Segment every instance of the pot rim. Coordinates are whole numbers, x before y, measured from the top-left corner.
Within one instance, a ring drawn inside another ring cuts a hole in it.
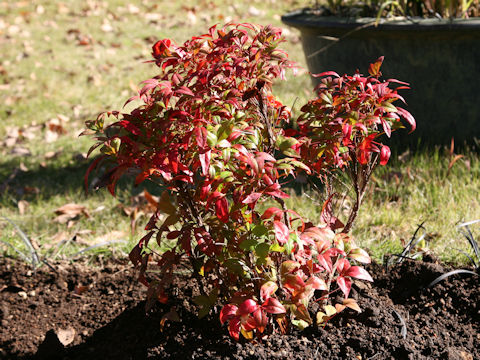
[[[447,30],[451,30],[472,31],[470,30],[480,31],[480,17],[464,19],[460,18],[449,19],[409,17],[397,17],[390,19],[381,18],[376,26],[377,19],[372,17],[349,18],[329,16],[319,16],[314,14],[311,8],[304,8],[304,9],[293,11],[286,14],[281,17],[282,22],[287,25],[300,29],[317,28],[344,29],[353,29],[357,27],[367,27],[371,30],[418,31]]]

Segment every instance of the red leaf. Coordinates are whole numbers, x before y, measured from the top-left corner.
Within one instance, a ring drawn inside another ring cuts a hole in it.
[[[410,124],[411,128],[410,133],[414,131],[416,128],[416,122],[413,116],[406,110],[402,108],[397,107],[397,112]]]
[[[107,155],[103,155],[97,158],[91,163],[86,172],[84,178],[85,191],[88,192],[88,181],[89,175],[93,169],[95,169],[101,160],[103,160],[106,156]]]
[[[240,320],[238,317],[231,320],[230,320],[228,328],[229,330],[230,335],[236,340],[238,341],[239,340],[240,326]]]
[[[193,97],[195,94],[188,88],[184,86],[180,86],[176,91],[176,93],[182,94],[184,95],[188,95]]]
[[[210,163],[211,155],[211,150],[207,151],[207,152],[199,154],[199,158],[201,165],[202,171],[202,175],[204,176],[208,176],[209,174]]]
[[[301,277],[298,275],[292,274],[288,274],[284,277],[284,281],[283,283],[284,287],[285,287],[296,293],[296,292],[300,292],[305,288],[305,284]]]
[[[287,226],[282,222],[275,220],[273,224],[274,226],[275,238],[277,239],[278,243],[282,245],[288,242],[289,238],[289,230]]]
[[[175,230],[176,231],[172,231],[167,234],[166,238],[170,240],[178,238],[182,233],[181,231]]]
[[[253,312],[258,309],[259,306],[258,305],[255,301],[251,299],[246,299],[239,307],[237,313],[240,316],[249,314]]]
[[[253,319],[255,322],[256,327],[260,333],[263,333],[268,322],[268,318],[264,310],[260,308],[253,313]]]
[[[227,223],[229,219],[228,204],[227,200],[225,196],[222,196],[215,201],[215,204],[216,214],[220,221],[224,222],[222,223]]]
[[[338,78],[340,77],[336,72],[332,71],[327,71],[317,74],[311,74],[312,77],[316,77],[333,76]]]
[[[204,127],[196,127],[194,130],[194,132],[197,144],[200,149],[202,149],[206,147],[207,145],[207,129]]]
[[[373,282],[373,280],[369,273],[363,268],[359,266],[352,266],[346,271],[345,275],[346,275],[359,279],[368,281]]]
[[[320,290],[327,290],[328,288],[324,280],[316,276],[312,276],[307,280],[306,285],[311,285],[313,289]]]
[[[319,254],[317,257],[317,259],[319,263],[327,272],[331,273],[333,269],[333,266],[331,258],[328,254],[324,253],[326,254]]]
[[[383,145],[380,152],[380,165],[386,165],[390,157],[391,153],[389,146]]]
[[[362,123],[358,122],[355,125],[355,127],[359,129],[366,134],[368,134],[368,130],[366,126]]]
[[[338,276],[336,281],[339,287],[344,294],[345,296],[345,298],[347,298],[351,289],[352,283],[352,281],[348,278],[343,277],[345,276]]]
[[[169,51],[168,48],[169,48],[171,44],[171,40],[169,39],[165,39],[158,41],[153,45],[152,49],[152,53],[155,58],[156,56],[156,58],[165,54],[169,55]]]
[[[136,266],[140,263],[142,258],[141,255],[141,249],[138,243],[131,251],[129,255],[129,258],[132,263]]]
[[[275,314],[279,314],[286,313],[286,309],[285,308],[277,299],[270,297],[262,304],[262,308],[268,313]]]
[[[281,216],[282,213],[283,215],[283,210],[280,209],[275,207],[271,207],[266,210],[265,211],[261,217],[262,220],[270,218],[275,215],[276,216]]]
[[[254,192],[246,197],[242,202],[243,204],[247,204],[256,203],[261,196],[263,194]]]
[[[381,118],[381,122],[385,133],[389,139],[391,136],[391,128],[389,124],[388,124],[384,118]]]
[[[279,190],[271,190],[269,191],[265,191],[265,193],[274,197],[279,198],[287,198],[291,197],[287,194]]]
[[[344,124],[342,128],[343,137],[344,137],[343,141],[344,145],[348,145],[350,143],[350,139],[352,131],[352,126],[349,124]]]
[[[222,325],[227,321],[228,321],[235,316],[238,308],[236,305],[230,304],[226,304],[228,305],[224,305],[220,313],[220,321]]]

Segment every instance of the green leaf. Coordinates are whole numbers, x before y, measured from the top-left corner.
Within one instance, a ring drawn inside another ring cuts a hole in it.
[[[255,250],[255,246],[258,244],[258,240],[252,237],[253,238],[248,238],[240,243],[239,246],[242,250],[248,251],[252,251]]]
[[[265,258],[268,256],[270,249],[270,245],[266,243],[260,243],[255,247],[255,251],[257,255],[261,258]]]
[[[386,102],[382,102],[381,105],[384,109],[390,112],[397,112],[397,108],[392,104],[390,102],[384,101]]]
[[[273,244],[269,247],[270,251],[279,252],[284,252],[285,249],[277,243]]]
[[[299,158],[300,156],[293,148],[289,148],[285,150],[284,149],[283,154],[287,156]]]
[[[199,319],[200,319],[204,317],[209,313],[211,309],[215,304],[217,300],[218,294],[218,288],[214,288],[211,293],[207,296],[203,295],[197,296],[193,299],[194,301],[200,308],[198,315]]]
[[[244,262],[238,259],[234,258],[230,258],[225,261],[224,264],[225,267],[232,272],[242,277],[245,277],[250,278],[249,269]]]
[[[262,224],[258,224],[252,229],[252,233],[258,237],[260,237],[265,235],[268,233],[268,229],[263,225]]]
[[[288,149],[297,144],[298,144],[298,140],[295,140],[297,139],[291,137],[287,137],[279,136],[277,139],[276,144],[278,147],[280,151],[284,152]]]
[[[207,134],[207,143],[210,148],[214,148],[216,146],[218,139],[217,140],[217,135],[215,133],[208,131]]]

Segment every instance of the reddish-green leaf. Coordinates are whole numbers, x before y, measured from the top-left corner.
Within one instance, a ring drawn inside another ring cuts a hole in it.
[[[270,297],[262,304],[262,308],[268,313],[275,314],[279,314],[286,313],[286,309],[285,308],[277,299]]]
[[[275,237],[278,242],[278,243],[282,245],[288,242],[289,238],[289,230],[287,226],[282,222],[277,220],[275,220],[273,224],[274,226]]]
[[[380,68],[383,62],[384,58],[384,56],[380,56],[374,63],[370,64],[369,68],[368,70],[370,75],[374,77],[378,77],[381,76]]]

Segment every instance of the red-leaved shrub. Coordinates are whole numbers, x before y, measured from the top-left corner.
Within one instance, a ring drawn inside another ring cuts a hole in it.
[[[382,57],[370,66],[368,78],[358,74],[340,76],[333,72],[318,74],[323,78],[316,90],[318,97],[304,105],[294,124],[290,110],[273,95],[272,84],[276,78],[284,79],[286,70],[295,66],[277,46],[282,40],[280,29],[246,24],[230,24],[220,29],[211,27],[208,33],[191,39],[179,46],[169,39],[158,41],[153,47],[153,62],[159,67],[159,75],[145,81],[138,95],[126,101],[141,100],[141,104],[129,113],[108,112],[87,123],[89,134],[95,134],[97,142],[89,152],[101,145],[101,154],[90,166],[85,179],[88,186],[88,174],[95,168],[106,169],[100,181],[113,195],[118,178],[125,174],[135,174],[135,185],[147,180],[158,185],[159,200],[151,199],[157,210],[145,227],[146,234],[130,253],[130,259],[139,269],[139,280],[148,287],[149,305],[158,300],[166,302],[177,269],[186,268],[199,283],[203,294],[193,299],[200,307],[200,316],[205,316],[214,305],[221,304],[220,321],[228,324],[229,333],[237,340],[241,334],[248,339],[276,329],[286,333],[290,324],[303,328],[312,324],[324,325],[330,318],[347,307],[360,311],[358,304],[349,295],[353,279],[372,281],[371,277],[358,263],[370,263],[369,254],[356,246],[348,234],[372,171],[377,164],[386,165],[391,151],[379,142],[378,137],[401,127],[401,117],[414,129],[415,121],[407,111],[391,104],[402,97],[388,85],[397,80],[383,81],[379,80]],[[289,196],[282,190],[280,179],[303,172],[326,181],[335,173],[348,171],[358,200],[346,225],[332,215],[329,196],[322,212],[323,224],[316,226],[285,206],[284,199]],[[318,302],[321,310],[313,318],[308,308],[311,300]],[[267,199],[279,204],[259,213],[259,205]],[[342,292],[344,300],[333,305],[330,293]],[[154,260],[160,272],[148,273],[146,269]],[[151,250],[154,241],[162,248],[161,253]],[[107,126],[105,121],[112,118],[116,119]]]

